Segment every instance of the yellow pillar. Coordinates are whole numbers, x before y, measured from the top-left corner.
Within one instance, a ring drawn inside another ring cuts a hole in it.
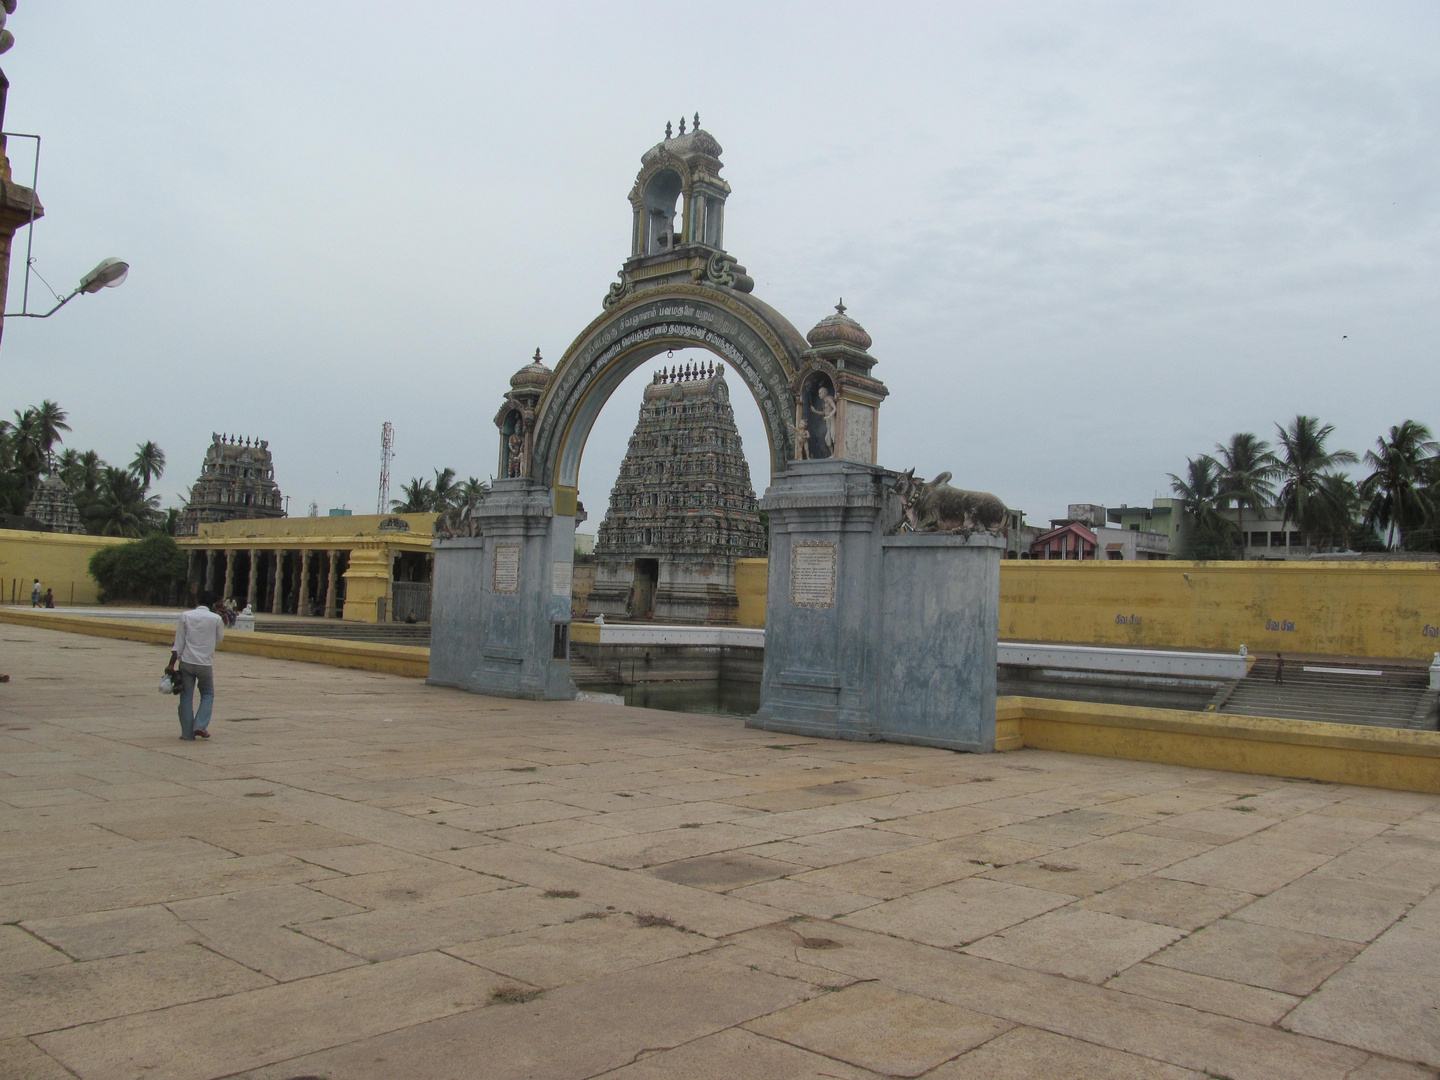
[[[348,567],[345,573],[346,592],[343,618],[348,621],[377,622],[377,600],[390,598],[390,571],[391,561],[388,548],[380,545],[352,548]],[[389,615],[387,602],[387,620]]]

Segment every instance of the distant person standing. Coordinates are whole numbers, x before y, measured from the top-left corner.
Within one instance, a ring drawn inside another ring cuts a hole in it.
[[[1276,659],[1275,683],[1283,685],[1284,681],[1284,666],[1285,664],[1282,653],[1277,652]]]
[[[224,619],[214,610],[219,603],[215,594],[207,590],[199,593],[197,607],[181,614],[178,621],[172,653],[166,672],[173,675],[178,664],[182,689],[179,697],[178,712],[182,740],[207,739],[214,699],[213,654],[224,635]],[[200,691],[199,710],[192,710],[194,691],[198,683]]]
[[[43,590],[38,578],[36,578],[32,587],[31,593],[32,607],[37,608],[41,606]]]

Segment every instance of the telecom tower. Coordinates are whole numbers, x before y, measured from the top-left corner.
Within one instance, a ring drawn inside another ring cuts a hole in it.
[[[385,421],[382,427],[382,463],[380,475],[377,514],[385,514],[389,511],[390,467],[393,456],[393,442],[394,434],[392,422]]]

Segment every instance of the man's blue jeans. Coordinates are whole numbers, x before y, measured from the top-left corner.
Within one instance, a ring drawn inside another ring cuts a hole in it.
[[[214,695],[213,670],[212,666],[201,666],[182,662],[178,665],[182,681],[182,688],[179,696],[178,713],[183,739],[192,740],[196,737],[193,732],[207,730],[211,717]],[[198,710],[192,710],[194,691],[198,683],[200,693],[200,702]]]

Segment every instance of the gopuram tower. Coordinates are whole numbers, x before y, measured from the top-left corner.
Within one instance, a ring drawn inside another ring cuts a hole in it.
[[[712,363],[658,371],[644,391],[639,417],[597,537],[595,582],[589,605],[591,613],[674,622],[722,624],[735,622],[736,597],[734,573],[736,559],[765,556],[766,544],[722,366]]]
[[[200,476],[192,487],[181,520],[179,536],[196,536],[201,524],[238,519],[277,518],[286,516],[283,499],[274,478],[274,465],[267,441],[212,433],[212,444],[207,448]]]

